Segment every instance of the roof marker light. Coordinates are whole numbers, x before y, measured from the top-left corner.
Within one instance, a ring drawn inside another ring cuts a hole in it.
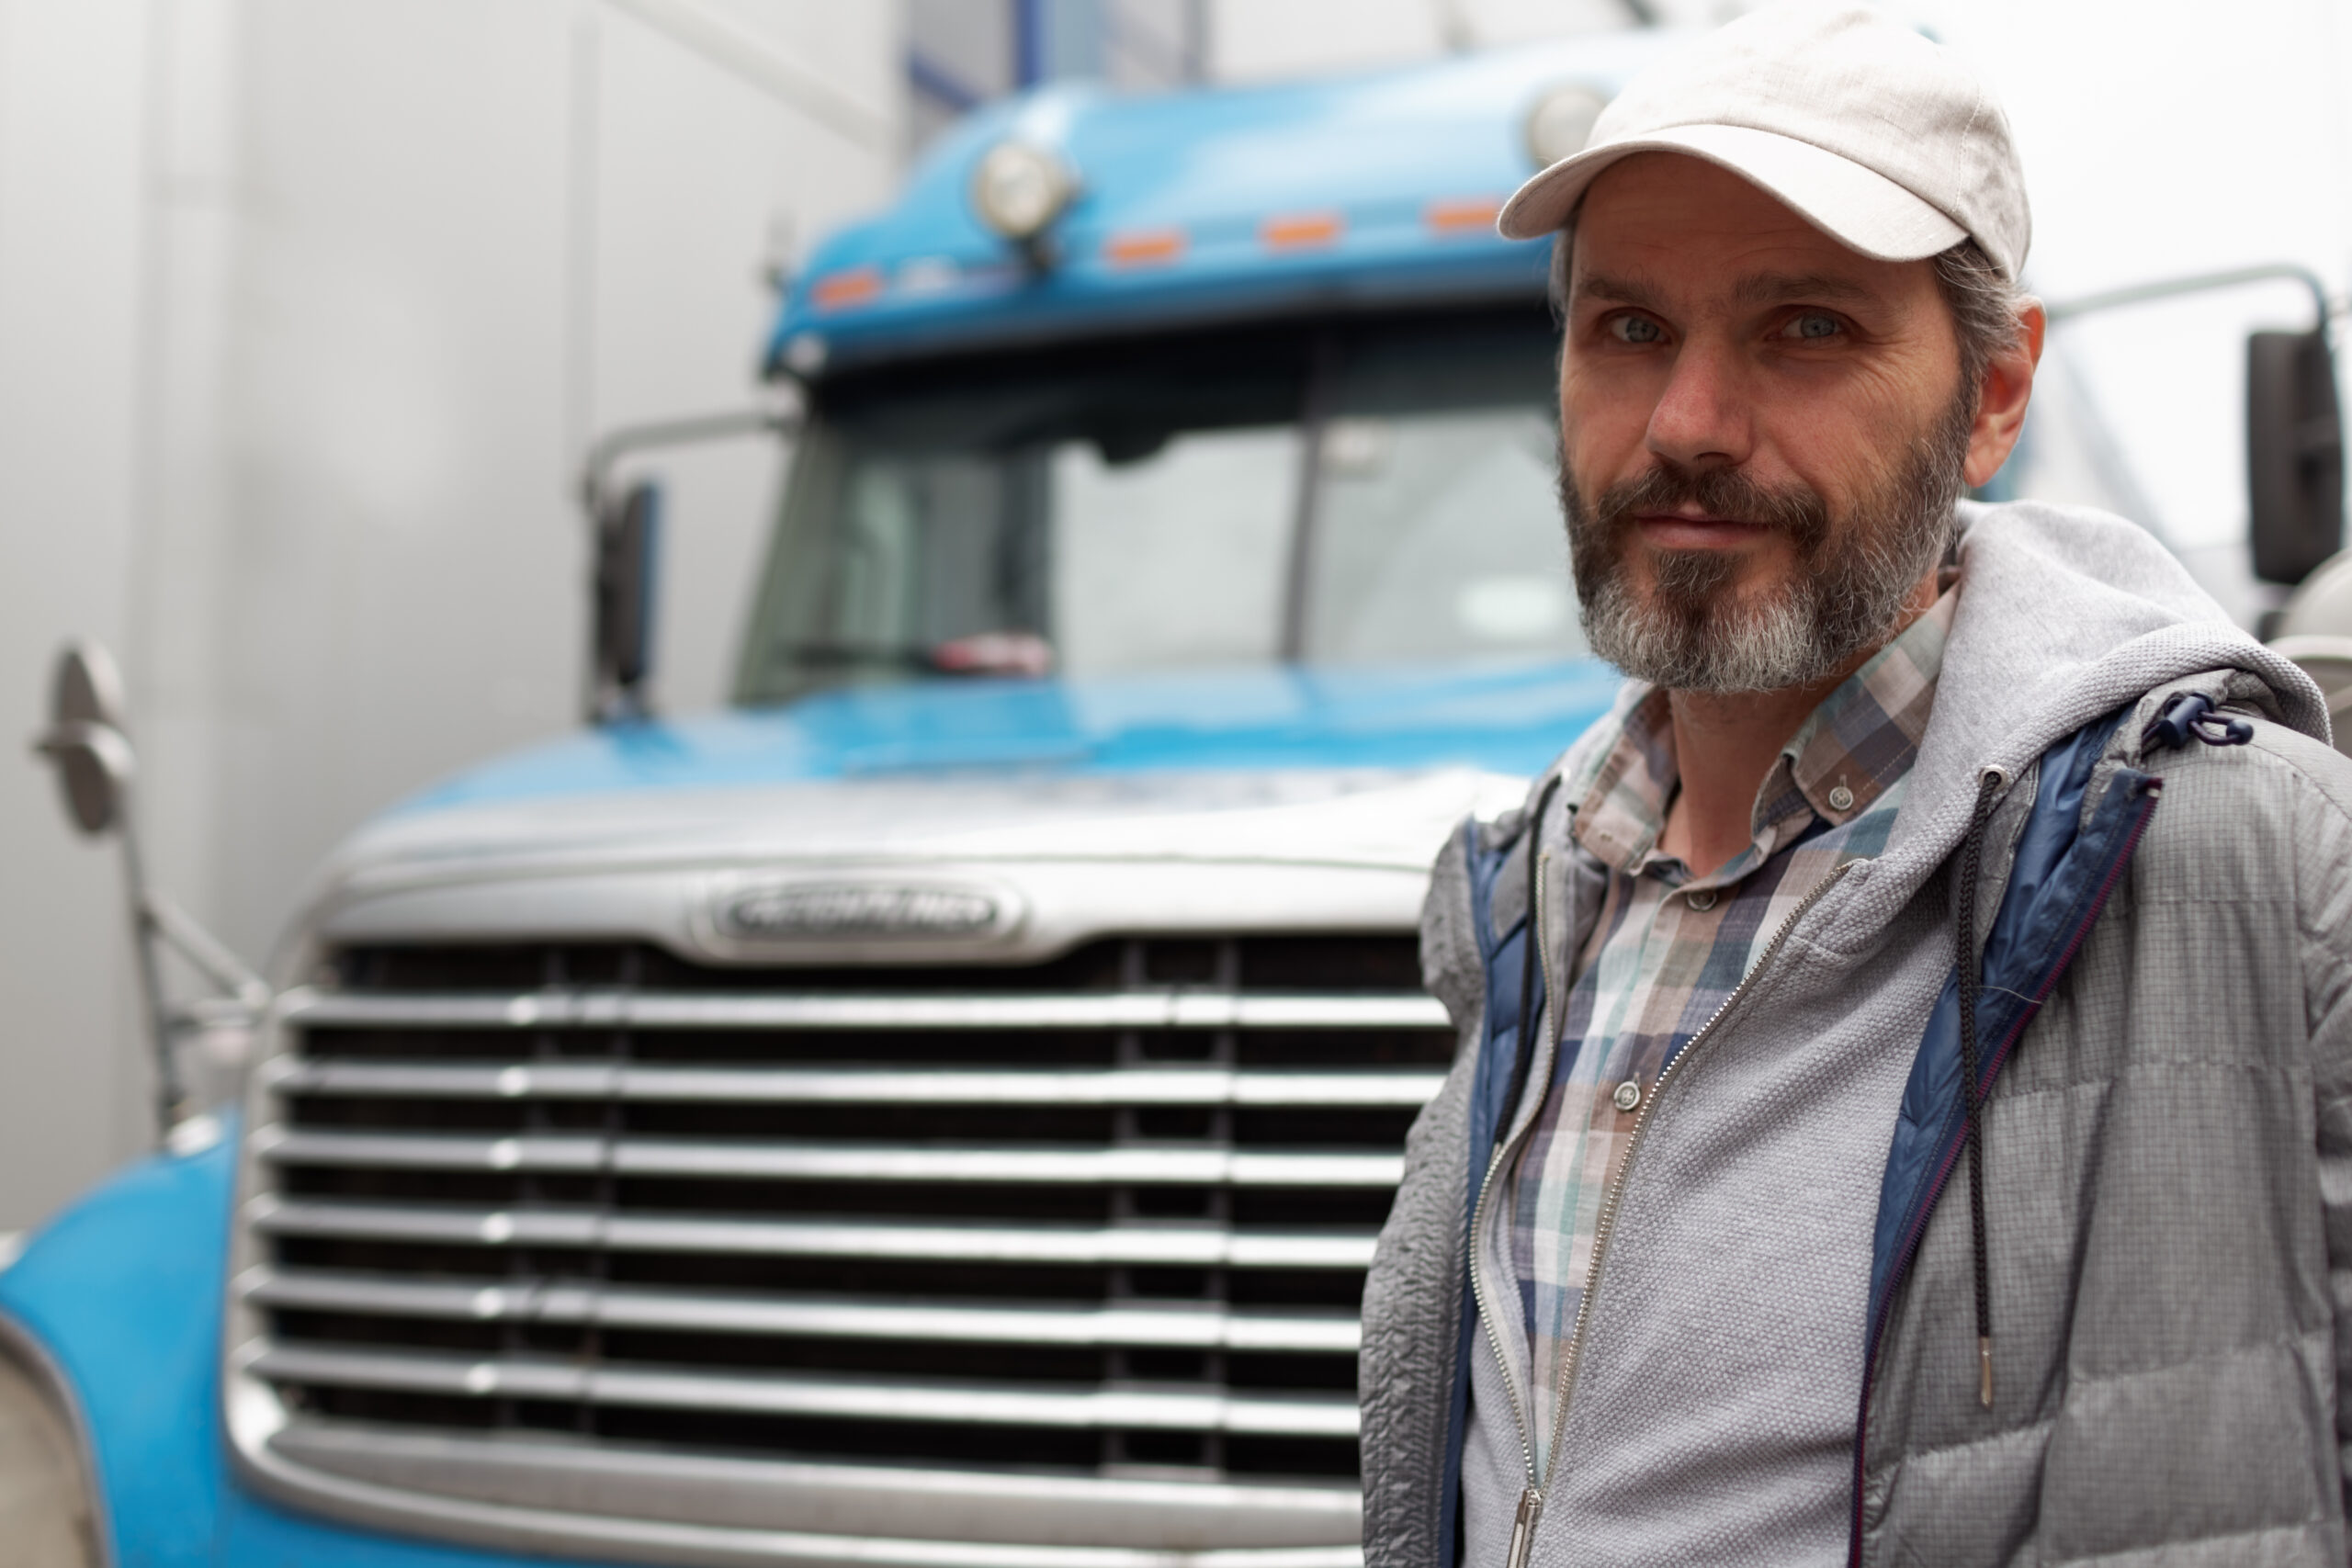
[[[970,187],[970,201],[982,222],[1003,238],[1023,243],[1033,242],[1065,211],[1077,192],[1077,177],[1061,157],[1051,150],[1026,141],[1006,141],[990,147],[975,166]]]
[[[817,279],[810,286],[809,297],[814,307],[820,311],[837,310],[868,303],[879,296],[885,282],[879,269],[871,265],[862,265],[831,273]]]
[[[1187,246],[1187,237],[1182,229],[1166,228],[1131,231],[1111,235],[1102,245],[1103,259],[1113,266],[1132,267],[1168,265],[1181,259]]]
[[[1260,236],[1262,245],[1271,250],[1294,250],[1327,246],[1337,242],[1344,232],[1344,220],[1335,212],[1317,212],[1280,216],[1267,219],[1261,226]]]
[[[1441,234],[1492,231],[1502,204],[1493,197],[1434,201],[1424,209],[1423,221],[1428,229]]]
[[[1595,122],[1609,102],[1605,96],[1591,86],[1577,82],[1555,85],[1538,98],[1527,116],[1524,131],[1527,150],[1538,168],[1547,167],[1581,151],[1589,140]]]

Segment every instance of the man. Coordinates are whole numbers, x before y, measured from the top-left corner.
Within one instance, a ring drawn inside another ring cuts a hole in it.
[[[2016,289],[2030,230],[2021,176],[2000,109],[1944,51],[1860,7],[1759,11],[1624,91],[1583,152],[1541,173],[1504,209],[1507,235],[1559,234],[1563,502],[1589,638],[1632,678],[1616,707],[1538,781],[1524,812],[1464,829],[1440,858],[1424,923],[1424,968],[1461,1031],[1456,1066],[1408,1140],[1408,1170],[1367,1285],[1363,1375],[1367,1561],[1374,1565],[2346,1562],[2338,1368],[2352,1364],[2352,784],[2310,682],[2238,630],[2143,532],[2083,510],[1954,502],[1997,470],[2017,443],[2042,339],[2042,310]]]

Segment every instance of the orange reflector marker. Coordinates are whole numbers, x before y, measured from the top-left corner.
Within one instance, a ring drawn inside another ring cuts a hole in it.
[[[1425,209],[1423,219],[1426,228],[1440,233],[1458,233],[1475,231],[1493,231],[1502,203],[1495,197],[1479,197],[1434,201]]]
[[[1260,235],[1262,245],[1271,250],[1292,250],[1321,247],[1335,243],[1344,232],[1344,220],[1340,214],[1331,212],[1288,215],[1268,219],[1261,225]]]
[[[818,310],[830,311],[868,303],[879,296],[883,288],[883,276],[877,267],[866,265],[834,273],[814,281],[810,290],[811,300]]]
[[[1147,266],[1170,264],[1180,259],[1187,247],[1186,236],[1181,229],[1136,230],[1113,235],[1104,242],[1102,252],[1104,259],[1113,266]]]

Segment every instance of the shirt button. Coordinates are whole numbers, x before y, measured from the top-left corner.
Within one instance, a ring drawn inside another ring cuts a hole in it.
[[[1687,900],[1690,907],[1702,912],[1711,909],[1716,902],[1717,895],[1713,889],[1696,889],[1688,894]]]
[[[1614,1105],[1622,1111],[1630,1112],[1636,1109],[1641,1101],[1643,1092],[1641,1084],[1636,1079],[1628,1079],[1617,1086],[1612,1096]]]
[[[1826,797],[1827,803],[1833,810],[1841,812],[1850,809],[1854,803],[1854,795],[1845,784],[1839,784],[1830,790]]]

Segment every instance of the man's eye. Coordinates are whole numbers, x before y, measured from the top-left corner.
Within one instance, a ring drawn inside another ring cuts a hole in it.
[[[1782,329],[1781,336],[1810,341],[1826,339],[1838,334],[1842,329],[1837,318],[1825,312],[1808,310],[1792,318]]]
[[[1611,319],[1610,331],[1619,341],[1635,344],[1650,344],[1660,341],[1663,335],[1662,331],[1656,322],[1638,316],[1623,315]]]

